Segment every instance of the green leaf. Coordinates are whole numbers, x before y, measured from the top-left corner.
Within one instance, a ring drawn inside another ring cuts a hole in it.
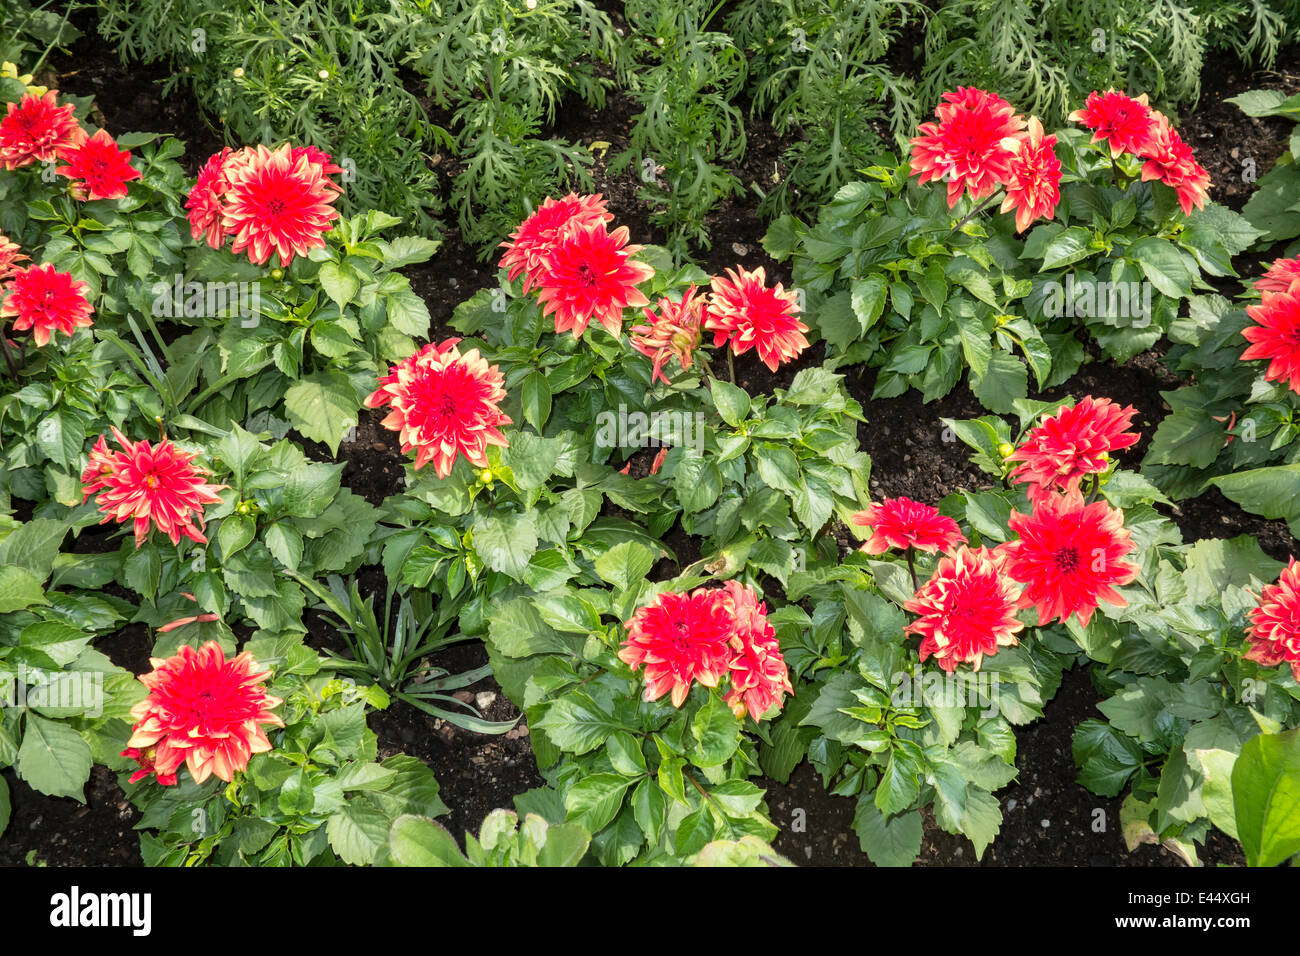
[[[1128,249],[1127,257],[1138,262],[1147,278],[1158,291],[1173,298],[1182,298],[1192,295],[1192,277],[1182,256],[1173,244],[1164,239],[1148,236],[1135,241]]]
[[[537,529],[531,514],[503,512],[479,515],[473,527],[473,543],[476,552],[488,567],[507,574],[517,580],[521,579],[528,562],[537,549],[538,543]]]
[[[972,382],[972,390],[983,406],[991,411],[1004,415],[1012,413],[1015,400],[1028,397],[1028,371],[1024,362],[1008,352],[997,350],[992,353],[986,374],[978,377]]]
[[[229,558],[249,544],[256,535],[256,525],[254,519],[248,516],[235,514],[223,519],[217,536],[220,549],[223,558]]]
[[[522,406],[525,419],[540,433],[550,415],[552,404],[552,392],[546,377],[542,372],[534,370],[524,379],[521,391]]]
[[[625,793],[632,780],[616,773],[598,773],[586,777],[571,786],[565,794],[567,821],[580,823],[591,833],[597,833],[614,819],[622,805]]]
[[[390,828],[388,817],[367,797],[361,796],[352,799],[328,818],[326,828],[330,845],[340,858],[353,866],[367,866],[373,863],[377,852],[387,841]]]
[[[692,762],[697,766],[704,768],[719,766],[731,758],[740,743],[740,724],[728,705],[715,695],[710,694],[705,704],[701,706],[692,719],[690,731],[695,743],[690,754]]]
[[[687,456],[679,462],[674,478],[674,489],[685,513],[689,514],[701,511],[715,503],[722,489],[722,479],[717,466],[711,461],[703,457]]]
[[[594,568],[599,576],[620,591],[625,591],[643,582],[650,572],[656,557],[655,553],[640,543],[634,542],[623,542],[613,546],[594,561]]]
[[[605,712],[588,694],[581,692],[572,692],[548,704],[544,716],[535,723],[559,748],[570,753],[581,754],[587,753],[599,747],[612,735],[625,729],[619,720]]]
[[[1300,519],[1300,463],[1254,469],[1211,479],[1211,483],[1217,485],[1224,495],[1248,511],[1269,519],[1283,519],[1289,522]]]
[[[11,803],[9,790],[7,782],[0,776],[0,836],[3,836],[11,817]]]
[[[888,289],[883,276],[874,274],[854,281],[851,286],[851,302],[853,310],[860,323],[860,335],[866,333],[882,315],[888,294]]]
[[[715,407],[723,420],[732,427],[738,427],[750,413],[750,398],[743,389],[735,385],[715,379],[709,384]]]
[[[1039,270],[1040,272],[1065,266],[1081,260],[1100,251],[1091,248],[1091,231],[1081,226],[1072,226],[1059,233],[1047,243],[1042,253],[1043,260]]]
[[[36,604],[48,604],[41,583],[31,572],[17,566],[0,566],[0,614],[27,608]]]
[[[461,853],[454,837],[442,826],[429,818],[406,814],[394,821],[388,835],[389,849],[393,858],[399,865],[407,867],[467,867],[471,865]]]
[[[92,760],[90,747],[78,733],[66,724],[48,719],[29,712],[26,717],[25,729],[18,757],[17,769],[23,780],[36,791],[52,796],[71,797],[85,804],[84,786],[90,775]]]
[[[326,293],[342,311],[354,298],[360,289],[361,280],[356,270],[347,265],[330,260],[323,263],[318,274],[318,280]]]
[[[1277,865],[1300,851],[1300,728],[1279,734],[1261,734],[1246,742],[1233,768],[1231,778],[1238,834],[1246,853],[1248,865],[1269,867]]]
[[[911,811],[896,815],[885,816],[871,800],[869,794],[862,794],[858,800],[854,816],[853,825],[862,849],[875,865],[883,867],[910,867],[920,852],[923,833],[922,818],[919,811]]]
[[[291,424],[306,438],[326,444],[335,456],[344,435],[358,424],[357,414],[360,404],[348,377],[341,372],[331,370],[308,374],[292,385],[285,393],[284,404]]]

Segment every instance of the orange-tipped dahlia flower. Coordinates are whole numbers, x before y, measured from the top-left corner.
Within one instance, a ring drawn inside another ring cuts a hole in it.
[[[705,328],[713,332],[715,347],[729,344],[737,357],[754,348],[765,365],[774,373],[782,363],[795,359],[810,344],[803,334],[809,330],[796,316],[800,310],[796,291],[784,290],[781,283],[768,288],[763,266],[749,272],[742,266],[726,270],[726,278],[714,276],[711,283],[712,293],[705,320]]]
[[[1016,114],[1012,106],[997,95],[973,88],[960,88],[954,92],[945,92],[935,114],[939,123],[927,122],[918,127],[920,135],[910,140],[912,148],[910,166],[921,184],[938,180],[946,181],[948,205],[951,209],[966,191],[976,200],[987,197],[1007,181],[1011,171],[1012,152],[1004,145],[1004,141],[1019,134],[1025,125],[1024,119]]]
[[[970,663],[977,672],[985,655],[993,656],[1000,647],[1017,645],[1016,633],[1024,627],[1016,618],[1020,589],[1004,572],[1003,555],[985,548],[971,549],[963,545],[954,554],[941,557],[933,576],[918,589],[914,597],[904,604],[905,609],[920,616],[903,631],[921,636],[920,657],[923,662],[933,654],[944,671],[953,672],[960,663]]]
[[[545,315],[554,315],[556,334],[570,331],[579,339],[593,318],[617,339],[621,334],[624,309],[649,305],[647,297],[635,287],[655,275],[652,266],[630,258],[643,247],[629,244],[629,230],[624,226],[609,232],[603,221],[569,225],[541,257],[540,275],[536,283],[541,289],[538,297]]]
[[[54,161],[60,147],[73,144],[85,135],[74,117],[74,108],[71,104],[62,106],[57,105],[57,91],[50,90],[42,96],[24,95],[18,103],[8,103],[6,116],[0,120],[0,164],[11,171],[35,162]]]
[[[1247,314],[1256,324],[1242,330],[1242,336],[1252,343],[1241,355],[1242,360],[1270,359],[1265,372],[1265,379],[1286,383],[1290,390],[1300,394],[1300,289],[1293,291],[1264,293],[1260,304],[1247,307]]]
[[[1003,146],[1012,153],[1005,185],[1006,193],[1000,211],[1005,212],[1014,209],[1017,231],[1022,232],[1038,219],[1051,219],[1060,200],[1061,165],[1054,149],[1057,141],[1055,135],[1045,136],[1042,126],[1037,117],[1030,117],[1027,132],[1004,140]]]
[[[207,543],[203,532],[203,506],[221,501],[216,493],[227,486],[207,484],[201,479],[210,473],[193,463],[195,455],[182,452],[165,437],[154,448],[147,439],[133,443],[114,427],[112,432],[123,451],[113,451],[108,448],[104,435],[100,436],[90,455],[89,464],[82,476],[85,499],[97,494],[96,503],[105,516],[100,523],[133,521],[136,549],[142,545],[150,532],[151,524],[177,544],[182,536],[199,543]]]
[[[457,348],[460,338],[451,338],[439,344],[430,344],[391,368],[389,374],[379,380],[379,387],[364,400],[367,408],[390,406],[391,410],[381,424],[398,433],[403,453],[416,449],[416,470],[432,460],[439,479],[449,476],[458,454],[477,467],[487,468],[486,446],[509,446],[498,427],[513,423],[498,407],[506,395],[498,366],[490,366],[475,347],[462,355]]]
[[[174,784],[180,765],[185,764],[196,784],[205,782],[211,775],[229,783],[235,772],[245,770],[251,756],[273,748],[263,726],[284,727],[283,720],[272,711],[283,701],[266,693],[262,685],[269,675],[247,651],[227,661],[218,642],[209,642],[197,650],[187,645],[171,658],[150,660],[154,670],[138,678],[149,690],[148,696],[130,710],[135,723],[128,747],[121,755],[136,759],[141,767],[131,777],[132,783],[153,773],[162,785]]]
[[[523,291],[527,292],[538,283],[545,270],[545,260],[551,249],[572,226],[602,226],[612,221],[614,217],[607,209],[601,195],[583,196],[571,193],[560,199],[546,198],[534,213],[523,221],[507,242],[499,244],[506,249],[499,264],[501,268],[507,269],[508,277],[513,282],[520,274],[524,274]]]
[[[667,385],[670,380],[661,371],[669,359],[675,356],[684,370],[692,367],[692,351],[700,345],[702,327],[708,310],[707,298],[695,298],[696,287],[691,285],[678,303],[660,297],[657,316],[649,307],[642,309],[649,324],[634,326],[630,333],[631,346],[653,361],[652,383],[659,378]]]
[[[734,627],[731,643],[734,653],[729,665],[729,691],[725,699],[738,719],[747,712],[754,721],[758,721],[773,708],[781,705],[784,695],[794,693],[774,628],[767,616],[765,603],[759,601],[754,591],[734,580],[725,582],[723,591],[731,603]]]
[[[909,547],[932,554],[937,551],[950,552],[967,540],[954,520],[939,513],[937,509],[927,504],[916,502],[906,497],[896,497],[871,504],[868,509],[853,515],[854,524],[872,528],[872,535],[860,548],[866,554],[880,554],[892,548],[905,550]]]
[[[1179,205],[1185,215],[1190,215],[1193,207],[1204,208],[1210,184],[1210,175],[1196,160],[1192,149],[1172,127],[1167,118],[1158,112],[1154,112],[1156,124],[1150,147],[1142,154],[1146,160],[1141,175],[1142,181],[1158,180],[1175,190]]]
[[[1268,292],[1289,292],[1296,283],[1300,281],[1300,256],[1288,259],[1279,259],[1274,261],[1260,278],[1255,281],[1254,286],[1255,290],[1261,293]]]
[[[1008,475],[1014,483],[1029,483],[1028,493],[1032,502],[1052,493],[1078,490],[1084,475],[1105,472],[1109,466],[1109,453],[1130,447],[1140,439],[1138,433],[1125,431],[1137,410],[1131,406],[1122,408],[1105,398],[1095,399],[1088,395],[1072,407],[1062,405],[1056,415],[1045,418],[1039,426],[1029,431],[1021,445],[1006,460],[1022,462]]]
[[[1300,682],[1300,563],[1292,556],[1287,568],[1283,570],[1277,582],[1263,587],[1259,605],[1248,614],[1252,623],[1246,630],[1251,646],[1245,657],[1268,667],[1284,663],[1289,664],[1296,680]]]
[[[1135,550],[1129,531],[1123,527],[1123,513],[1100,500],[1087,505],[1078,491],[1065,495],[1048,496],[1036,502],[1029,516],[1013,511],[1007,524],[1020,538],[1002,546],[1007,575],[1024,586],[1019,606],[1037,608],[1039,627],[1075,615],[1085,628],[1101,601],[1122,607],[1128,602],[1115,588],[1133,582],[1141,568],[1122,559]]]
[[[664,592],[654,602],[639,609],[626,624],[628,636],[617,656],[634,670],[644,665],[645,700],[652,701],[670,693],[673,707],[682,707],[695,681],[707,687],[717,687],[728,671],[735,655],[731,642],[735,634],[734,600],[724,590],[700,588],[688,594]]]
[[[4,234],[0,232],[0,283],[4,282],[12,276],[17,267],[15,263],[19,261],[26,261],[29,257],[21,253],[21,247],[7,238]]]
[[[12,317],[14,332],[31,330],[37,347],[46,346],[55,331],[71,337],[78,328],[92,327],[93,308],[85,296],[89,288],[86,282],[74,279],[71,273],[57,271],[53,265],[45,264],[13,269],[5,287],[7,292],[0,307],[0,317]]]
[[[333,205],[341,190],[325,173],[325,167],[313,156],[325,154],[292,147],[286,143],[273,151],[262,145],[245,149],[238,160],[227,159],[223,167],[226,186],[222,197],[222,232],[233,237],[232,254],[247,251],[250,261],[257,265],[265,264],[274,252],[278,256],[282,267],[287,267],[294,257],[325,246],[325,233],[332,229],[331,223],[339,214]],[[220,184],[214,180],[206,187],[211,189]]]

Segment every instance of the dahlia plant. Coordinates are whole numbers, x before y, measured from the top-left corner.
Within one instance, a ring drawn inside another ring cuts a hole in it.
[[[965,87],[944,95],[932,121],[920,125],[904,165],[869,167],[864,180],[844,185],[812,224],[789,215],[774,221],[763,242],[770,255],[793,260],[794,285],[803,292],[816,333],[827,342],[831,368],[864,361],[880,368],[873,397],[889,397],[917,387],[927,401],[946,395],[968,371],[971,388],[987,409],[1005,415],[1029,393],[1031,373],[1039,391],[1065,381],[1077,371],[1087,355],[1080,333],[1086,333],[1106,355],[1122,362],[1152,345],[1175,326],[1182,301],[1207,284],[1204,277],[1234,275],[1230,260],[1260,234],[1246,220],[1208,200],[1209,177],[1166,118],[1144,102],[1115,91],[1094,92],[1071,118],[1078,126],[1048,134],[1036,117],[1023,117],[995,93]]]

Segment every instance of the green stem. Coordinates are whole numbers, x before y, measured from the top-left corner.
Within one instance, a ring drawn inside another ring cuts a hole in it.
[[[915,550],[913,546],[908,546],[906,554],[913,587],[914,594],[919,588],[918,580],[915,565]]]
[[[997,197],[995,195],[989,197],[973,209],[965,216],[955,224],[952,230],[953,234],[958,231],[968,222],[991,205]]]

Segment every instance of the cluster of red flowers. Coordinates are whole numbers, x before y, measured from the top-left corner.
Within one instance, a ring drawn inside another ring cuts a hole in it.
[[[226,148],[211,157],[200,171],[186,202],[193,239],[203,238],[212,248],[220,249],[227,238],[233,238],[231,251],[236,254],[246,251],[251,262],[262,266],[276,253],[282,267],[287,267],[296,255],[306,255],[311,249],[325,247],[324,234],[332,229],[331,222],[339,215],[333,204],[343,190],[330,176],[344,172],[328,154],[312,146],[296,147],[286,143],[273,150],[261,145],[234,150]]]
[[[793,690],[773,627],[768,620],[765,607],[752,589],[730,580],[721,588],[699,588],[687,594],[667,592],[640,609],[627,624],[628,636],[618,656],[634,670],[644,664],[645,700],[652,701],[670,693],[673,706],[681,707],[695,682],[711,689],[729,677],[729,687],[725,700],[739,718],[747,712],[757,722]]]
[[[1037,608],[1039,627],[1075,615],[1085,627],[1102,601],[1121,607],[1127,603],[1116,588],[1132,582],[1140,568],[1123,559],[1135,549],[1120,512],[1103,501],[1086,503],[1079,488],[1082,475],[1104,471],[1107,452],[1130,446],[1138,436],[1122,432],[1134,410],[1117,408],[1107,400],[1087,398],[1045,420],[1009,458],[1023,461],[1018,478],[1030,481],[1031,514],[1011,513],[1008,526],[1019,538],[992,548],[969,549],[956,523],[930,506],[902,498],[884,500],[854,517],[855,523],[871,527],[873,533],[861,550],[874,555],[893,548],[943,553],[933,575],[904,607],[919,616],[905,631],[922,636],[921,660],[935,656],[946,671],[966,662],[978,669],[983,657],[1017,642],[1016,634],[1024,626],[1015,618],[1019,609]]]
[[[216,493],[226,486],[207,484],[202,479],[208,472],[193,463],[194,455],[182,452],[164,437],[155,448],[147,441],[132,442],[115,428],[111,431],[123,451],[110,451],[102,434],[90,453],[88,465],[82,476],[83,490],[86,500],[97,493],[96,504],[105,516],[100,523],[132,521],[137,549],[143,544],[153,526],[167,535],[175,545],[182,536],[199,543],[208,541],[203,534],[203,506],[221,501]]]
[[[625,308],[642,308],[648,324],[632,327],[631,345],[654,362],[653,378],[668,381],[662,370],[667,361],[675,356],[683,368],[689,368],[704,331],[714,332],[714,347],[729,344],[737,356],[753,348],[771,370],[796,357],[809,343],[803,334],[809,330],[796,318],[799,308],[795,294],[778,284],[769,288],[762,267],[751,272],[739,267],[711,280],[711,293],[697,297],[694,286],[677,303],[661,297],[657,313],[637,286],[653,276],[653,267],[632,258],[642,247],[629,244],[628,228],[607,229],[613,218],[600,195],[580,197],[572,194],[561,199],[548,199],[511,235],[500,263],[512,281],[522,275],[524,292],[536,289],[545,314],[554,316],[556,333],[570,331],[579,338],[593,318],[615,337],[621,336]]]
[[[1300,682],[1300,562],[1292,557],[1287,568],[1283,570],[1277,583],[1262,588],[1260,604],[1249,615],[1252,625],[1245,629],[1251,646],[1245,657],[1266,666],[1288,663],[1296,680]]]
[[[1071,121],[1080,122],[1093,131],[1092,142],[1106,142],[1112,157],[1128,153],[1145,160],[1141,175],[1142,181],[1158,180],[1174,190],[1184,214],[1190,214],[1193,208],[1203,208],[1210,184],[1210,175],[1196,160],[1192,149],[1173,128],[1166,116],[1148,106],[1146,94],[1134,98],[1113,90],[1093,93],[1086,98],[1085,106],[1070,115]]]
[[[57,105],[57,91],[50,90],[42,96],[25,94],[18,103],[8,103],[7,114],[0,122],[0,164],[10,171],[38,162],[64,161],[65,165],[57,167],[55,172],[76,181],[71,193],[80,200],[121,199],[128,194],[127,182],[141,178],[141,173],[130,165],[130,152],[120,150],[111,136],[102,129],[89,136],[74,118],[74,105]]]
[[[507,448],[508,444],[498,427],[513,423],[498,407],[506,395],[498,366],[488,364],[474,348],[462,355],[457,347],[460,338],[450,338],[439,344],[430,344],[391,368],[388,375],[379,380],[379,387],[364,400],[367,408],[389,405],[391,410],[381,424],[399,433],[403,452],[417,449],[416,469],[432,460],[438,477],[446,478],[460,454],[476,467],[487,468],[486,449],[489,444]]]
[[[1061,165],[1055,154],[1056,136],[1045,135],[1039,119],[1019,116],[1011,105],[998,96],[972,87],[945,93],[935,112],[937,122],[922,123],[912,141],[911,168],[922,184],[942,179],[946,184],[950,209],[966,192],[976,201],[992,195],[1000,186],[1006,189],[1001,211],[1015,210],[1017,231],[1023,231],[1038,218],[1051,219],[1060,200]],[[1157,179],[1174,189],[1184,214],[1204,205],[1211,179],[1165,116],[1147,105],[1145,94],[1134,99],[1116,91],[1090,93],[1084,106],[1069,117],[1094,130],[1093,142],[1106,142],[1114,158],[1126,151],[1143,159],[1142,181]]]
[[[1241,355],[1241,360],[1270,359],[1265,374],[1266,379],[1287,383],[1290,390],[1300,393],[1300,257],[1276,260],[1255,284],[1255,289],[1261,293],[1261,303],[1247,307],[1247,313],[1257,324],[1243,329],[1242,334],[1251,344]]]
[[[185,763],[195,783],[202,783],[212,775],[230,783],[234,772],[245,770],[251,755],[271,750],[271,744],[262,725],[284,727],[282,719],[271,711],[283,701],[266,693],[262,685],[270,671],[261,670],[247,651],[227,661],[219,644],[213,640],[197,650],[187,645],[171,658],[151,660],[153,671],[138,678],[149,689],[149,695],[130,710],[135,728],[122,755],[140,764],[129,780],[133,783],[152,775],[163,785],[176,785],[179,768]]]

